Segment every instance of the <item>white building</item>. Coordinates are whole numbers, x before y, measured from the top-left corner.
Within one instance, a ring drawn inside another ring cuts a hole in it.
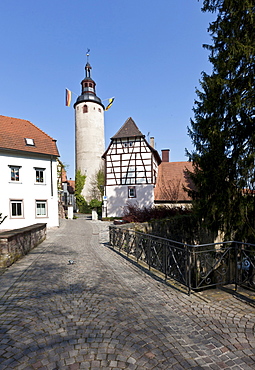
[[[47,227],[54,227],[59,225],[58,212],[57,164],[58,151],[56,141],[30,122],[22,119],[0,116],[0,166],[1,180],[0,203],[0,213],[2,213],[2,219],[6,216],[5,220],[0,225],[0,230],[6,230],[19,228],[31,225],[37,223],[47,223]]]
[[[75,113],[75,146],[76,172],[81,170],[81,174],[87,176],[82,194],[88,202],[95,197],[94,192],[96,175],[103,167],[102,155],[105,150],[104,125],[104,106],[99,97],[97,97],[95,89],[96,84],[91,77],[91,65],[87,62],[85,69],[86,77],[81,81],[82,93],[77,99],[74,105]]]
[[[115,135],[111,138],[111,142],[103,157],[105,161],[105,195],[106,217],[122,217],[124,208],[128,201],[132,203],[136,203],[141,207],[154,205],[154,189],[157,177],[158,165],[162,162],[158,153],[146,140],[145,137],[138,128],[132,118],[129,118]]]

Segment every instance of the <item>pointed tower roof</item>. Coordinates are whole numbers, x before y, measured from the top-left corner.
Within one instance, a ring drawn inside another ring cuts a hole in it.
[[[138,128],[134,121],[130,116],[123,125],[118,131],[111,139],[123,138],[132,137],[145,137]]]
[[[100,104],[103,108],[104,109],[105,108],[101,101],[101,99],[96,95],[96,91],[95,87],[96,85],[95,81],[91,78],[91,72],[92,68],[89,62],[89,53],[87,53],[87,62],[85,66],[85,78],[81,81],[82,91],[81,95],[78,97],[74,105],[74,109],[77,104],[90,101],[93,102]]]

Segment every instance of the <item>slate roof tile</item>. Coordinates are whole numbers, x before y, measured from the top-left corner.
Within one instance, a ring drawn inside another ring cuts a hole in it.
[[[111,139],[124,138],[131,137],[129,138],[136,137],[144,137],[144,136],[135,123],[131,117],[130,116],[118,131]]]

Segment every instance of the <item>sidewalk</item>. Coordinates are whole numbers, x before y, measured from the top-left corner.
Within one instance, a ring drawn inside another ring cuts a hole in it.
[[[43,369],[47,370],[60,369],[136,369],[255,369],[255,307],[224,291],[188,295],[162,283],[150,276],[115,252],[105,244],[108,239],[108,223],[83,219],[75,220],[63,220],[59,229],[49,231],[47,239],[27,256],[8,269],[0,278],[0,370],[9,369]]]

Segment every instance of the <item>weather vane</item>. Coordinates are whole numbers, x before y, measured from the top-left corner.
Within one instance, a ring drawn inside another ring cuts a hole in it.
[[[87,49],[87,54],[86,52],[87,59],[87,63],[89,61],[89,57],[90,53],[89,55],[90,49]]]

